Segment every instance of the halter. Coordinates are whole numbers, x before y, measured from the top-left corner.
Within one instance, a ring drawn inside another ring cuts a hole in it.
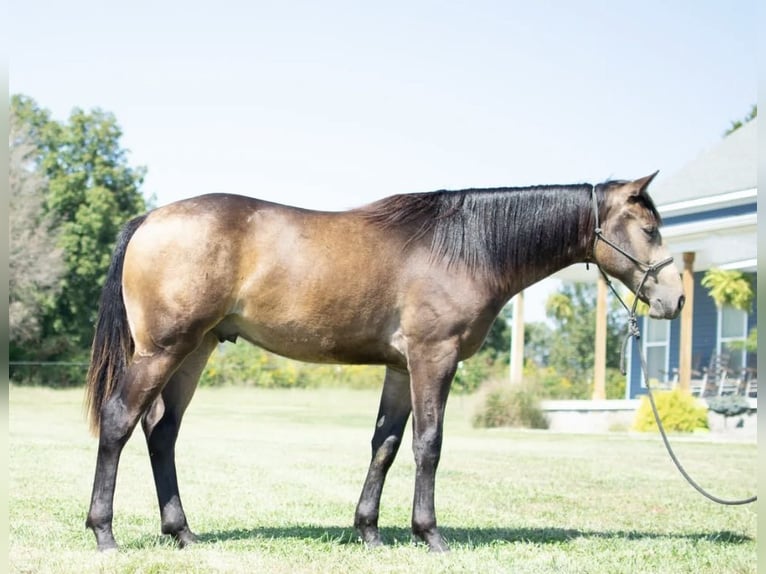
[[[593,253],[594,252],[599,239],[627,258],[640,268],[644,270],[644,274],[635,291],[637,297],[642,289],[646,280],[650,274],[655,274],[664,267],[673,262],[673,257],[671,256],[654,263],[645,263],[638,259],[621,247],[604,236],[603,231],[600,226],[598,204],[596,193],[597,185],[593,185],[591,189],[591,197],[595,221]],[[608,278],[606,274],[597,262],[596,265],[610,287],[623,305],[631,314],[635,314],[638,298],[634,299],[633,308],[629,309],[618,295]]]
[[[592,185],[591,194],[595,223],[593,253],[599,240],[603,241],[608,245],[626,257],[644,271],[641,281],[635,291],[635,297],[632,307],[628,307],[615,288],[607,275],[598,263],[594,261],[606,283],[622,305],[629,312],[628,325],[628,332],[623,342],[620,359],[620,368],[622,375],[626,375],[625,356],[628,342],[634,336],[638,342],[640,338],[636,314],[639,293],[643,287],[648,275],[654,274],[673,261],[673,257],[668,257],[658,262],[651,264],[644,263],[604,236],[599,224],[598,205],[596,194],[596,185]],[[638,350],[643,377],[653,414],[666,449],[672,461],[682,475],[693,488],[710,500],[719,504],[732,506],[748,504],[757,501],[757,496],[734,500],[723,499],[713,495],[700,486],[688,473],[681,464],[670,445],[659,414],[650,385],[646,360],[640,346]]]
[[[598,204],[596,192],[597,185],[593,184],[591,188],[591,197],[595,221],[593,253],[594,253],[599,240],[603,242],[624,256],[645,272],[635,290],[635,296],[632,307],[628,307],[600,265],[594,260],[596,266],[603,277],[607,285],[625,309],[629,314],[629,332],[624,342],[621,357],[621,370],[623,375],[625,374],[624,361],[625,351],[628,341],[632,337],[640,338],[640,331],[638,330],[636,312],[638,297],[649,275],[655,275],[664,267],[674,262],[672,255],[655,263],[647,263],[643,262],[621,247],[604,236],[603,231],[600,226]]]

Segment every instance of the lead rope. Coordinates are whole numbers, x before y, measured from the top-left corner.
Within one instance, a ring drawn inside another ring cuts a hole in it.
[[[650,273],[656,273],[659,269],[673,261],[671,257],[649,266],[639,261],[615,244],[605,238],[599,225],[597,197],[595,184],[592,188],[592,199],[596,224],[595,229],[595,241],[602,240],[635,263],[644,269],[644,274],[636,290],[636,294],[631,308],[625,303],[600,265],[596,264],[607,285],[628,313],[628,332],[623,342],[620,358],[620,368],[622,375],[626,375],[625,357],[628,343],[634,337],[638,343],[641,335],[638,325],[636,310],[638,299],[637,295],[642,289],[647,278]],[[672,461],[678,470],[691,486],[708,499],[719,504],[731,506],[750,504],[757,500],[757,496],[752,496],[747,498],[730,500],[720,498],[708,492],[695,481],[684,468],[672,449],[658,412],[649,380],[647,364],[641,346],[637,345],[643,377],[653,414],[666,449]]]

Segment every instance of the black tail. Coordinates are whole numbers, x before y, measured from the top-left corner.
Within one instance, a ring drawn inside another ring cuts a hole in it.
[[[134,351],[134,344],[130,332],[123,298],[122,283],[123,262],[128,244],[135,232],[146,219],[147,213],[129,221],[122,230],[117,241],[100,299],[98,316],[91,351],[90,365],[87,376],[85,403],[85,407],[89,415],[89,424],[92,434],[98,435],[102,405],[110,396],[116,380],[126,370],[128,361]]]

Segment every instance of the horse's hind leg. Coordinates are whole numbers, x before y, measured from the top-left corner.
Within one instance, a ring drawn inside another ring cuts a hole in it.
[[[142,427],[146,438],[157,494],[161,518],[161,531],[174,537],[182,548],[196,541],[196,537],[189,528],[180,497],[175,464],[175,445],[183,415],[194,393],[201,373],[210,355],[217,343],[217,337],[210,332],[198,348],[186,358],[173,375],[142,419]]]
[[[411,411],[410,384],[409,373],[388,367],[386,373],[374,435],[372,441],[372,458],[368,472],[356,510],[354,523],[364,542],[371,547],[382,545],[378,525],[379,508],[382,490],[387,473],[398,451],[402,439],[402,435]]]
[[[150,355],[137,354],[125,372],[120,378],[112,394],[101,407],[98,452],[92,497],[86,525],[93,530],[96,537],[99,550],[105,550],[117,548],[112,531],[113,503],[117,472],[120,456],[140,417],[148,408],[185,355],[166,351],[158,351]]]

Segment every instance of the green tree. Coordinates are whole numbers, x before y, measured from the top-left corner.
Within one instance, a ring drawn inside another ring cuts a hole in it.
[[[37,163],[49,183],[45,201],[45,209],[59,232],[59,246],[63,251],[65,268],[58,297],[46,308],[42,328],[45,343],[35,351],[38,356],[56,357],[71,356],[87,348],[92,336],[92,327],[97,311],[97,303],[109,263],[113,244],[120,228],[126,220],[146,210],[147,204],[140,190],[145,174],[144,167],[132,167],[128,161],[128,152],[119,145],[122,133],[113,115],[98,109],[87,112],[75,108],[66,123],[57,122],[31,98],[15,94],[11,100],[11,114],[19,118],[28,131],[38,150]]]
[[[738,270],[727,270],[716,268],[709,268],[701,280],[701,285],[708,289],[709,294],[719,308],[727,304],[746,312],[751,309],[754,296],[752,281],[750,276]]]
[[[740,120],[731,121],[730,127],[724,132],[724,137],[729,135],[750,121],[757,117],[757,104],[754,104],[744,118]]]
[[[538,367],[549,365],[550,361],[550,341],[552,337],[553,331],[545,322],[532,322],[525,325],[525,345],[524,350],[525,362]]]
[[[501,311],[497,318],[495,319],[483,344],[482,351],[493,361],[501,361],[508,365],[509,358],[511,335],[511,329],[509,325],[509,315],[508,306]]]
[[[564,283],[558,292],[551,295],[546,304],[546,314],[556,327],[550,332],[549,345],[548,364],[559,377],[571,383],[570,392],[572,398],[586,398],[590,397],[594,359],[596,312],[596,295],[597,287],[595,283]],[[620,360],[619,355],[624,328],[624,320],[620,319],[618,303],[612,301],[611,311],[607,314],[607,351],[606,368],[611,369],[618,369]]]
[[[55,297],[60,287],[60,281],[64,268],[61,250],[57,246],[58,237],[44,208],[47,181],[40,173],[35,160],[38,154],[27,130],[23,128],[18,117],[11,114],[9,136],[9,188],[10,192],[9,211],[9,338],[12,346],[26,345],[38,341],[41,334],[41,319],[44,309]]]

